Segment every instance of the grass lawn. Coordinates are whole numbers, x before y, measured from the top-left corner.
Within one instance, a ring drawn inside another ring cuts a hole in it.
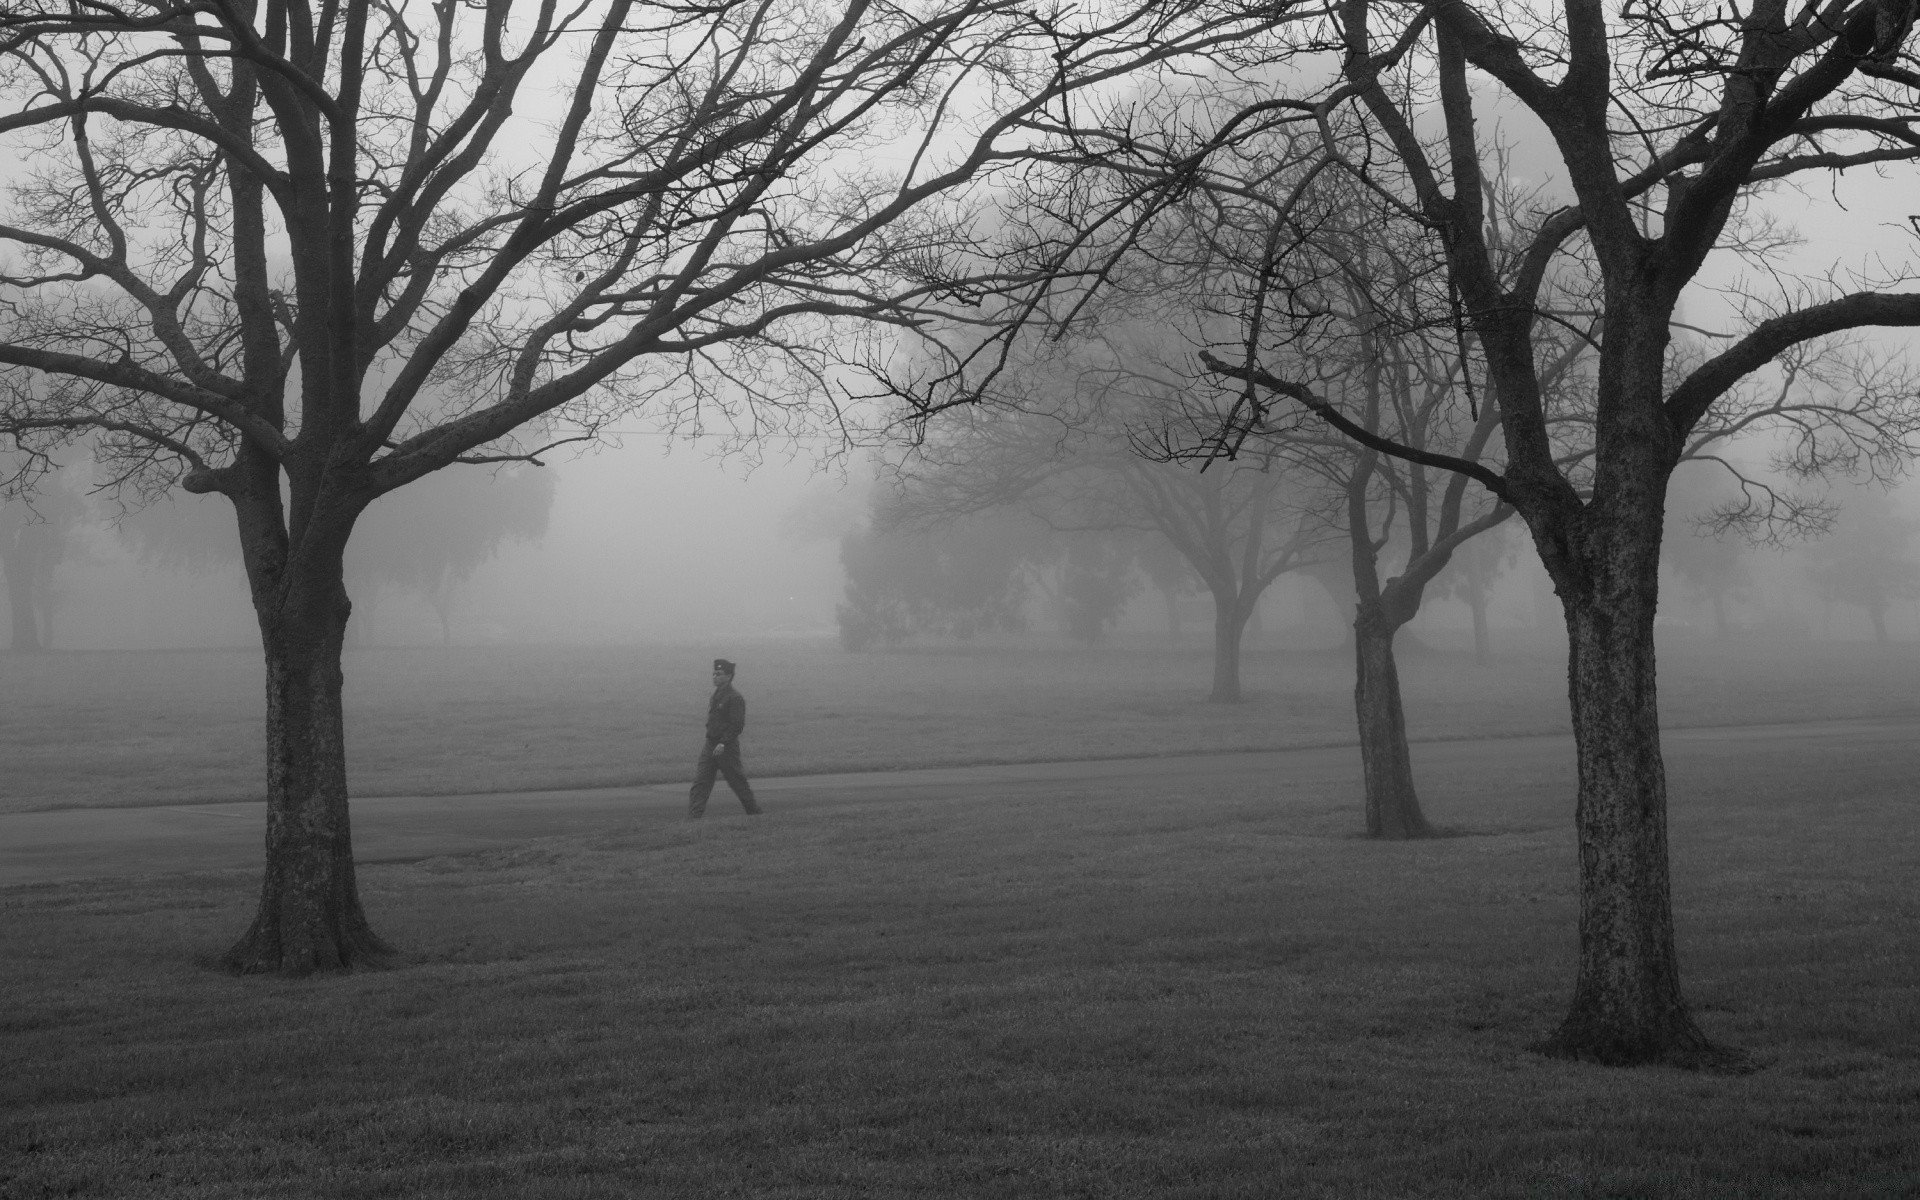
[[[1487,760],[1423,772],[1423,789],[1464,836],[1391,846],[1352,838],[1357,778],[1273,790],[1128,782],[917,799],[830,799],[689,826],[662,812],[595,836],[537,842],[514,851],[364,867],[361,885],[376,925],[407,953],[398,969],[297,982],[226,977],[205,966],[251,915],[251,872],[13,888],[0,901],[0,1196],[363,1197],[1891,1197],[1920,1195],[1920,897],[1919,746],[1851,757],[1795,739],[1754,739],[1673,765],[1675,896],[1687,989],[1710,1036],[1748,1051],[1760,1068],[1744,1076],[1595,1068],[1541,1059],[1525,1050],[1561,1012],[1570,980],[1575,911],[1567,770]]]
[[[829,642],[776,641],[723,647],[374,649],[349,651],[346,664],[350,784],[357,795],[440,794],[686,780],[704,717],[710,657],[723,651],[743,663],[739,683],[749,702],[748,766],[756,775],[1290,747],[1353,742],[1352,663],[1344,651],[1257,650],[1246,655],[1246,704],[1208,705],[1209,648],[1128,644],[1094,653],[1035,638],[1034,642],[848,655]],[[0,654],[0,812],[75,806],[117,806],[253,798],[263,793],[262,670],[257,653],[239,651]],[[1662,700],[1668,725],[1737,724],[1920,712],[1920,647],[1772,646],[1756,641],[1719,654],[1683,645],[1663,650]],[[1483,669],[1464,654],[1403,648],[1401,670],[1415,739],[1565,730],[1565,661],[1555,654],[1509,654]]]

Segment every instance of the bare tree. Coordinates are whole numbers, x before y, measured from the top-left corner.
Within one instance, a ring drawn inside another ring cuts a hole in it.
[[[1284,443],[1267,441],[1232,463],[1206,464],[1182,461],[1164,448],[1192,440],[1192,423],[1216,427],[1218,405],[1192,392],[1216,390],[1168,369],[1139,325],[1118,325],[1021,362],[1021,369],[1004,372],[994,388],[998,403],[955,415],[900,463],[902,513],[920,521],[995,507],[1022,508],[1054,529],[1075,532],[1139,531],[1166,542],[1205,587],[1215,608],[1211,702],[1241,701],[1241,646],[1260,597],[1282,575],[1323,559],[1338,528],[1333,499],[1319,479],[1288,460]]]
[[[1253,383],[1224,370],[1226,387],[1188,385],[1188,393],[1207,397],[1208,410],[1187,415],[1183,438],[1164,438],[1161,455],[1212,464],[1283,452],[1300,469],[1321,477],[1338,500],[1354,597],[1355,702],[1368,836],[1391,839],[1428,836],[1434,832],[1419,806],[1394,646],[1399,631],[1419,613],[1428,588],[1461,546],[1503,523],[1514,510],[1473,491],[1467,476],[1436,467],[1433,459],[1498,463],[1499,408],[1479,401],[1486,374],[1446,289],[1439,244],[1429,230],[1403,221],[1371,191],[1341,177],[1310,190],[1288,185],[1318,174],[1285,129],[1240,139],[1156,221],[1129,228],[1130,249],[1112,259],[1104,277],[1109,290],[1148,291],[1146,304],[1166,307],[1169,295],[1203,316],[1188,323],[1187,364],[1196,351],[1204,370],[1223,366],[1212,352],[1250,325],[1285,329],[1279,342],[1266,347],[1269,364],[1315,386],[1321,419],[1246,422]],[[1577,372],[1586,343],[1568,335],[1548,375],[1559,395]],[[1383,441],[1410,447],[1428,458],[1412,462],[1381,452]],[[1495,195],[1497,213],[1508,214],[1522,197],[1504,189]],[[1349,432],[1372,440],[1357,446]]]
[[[340,649],[351,609],[341,567],[354,524],[375,499],[454,462],[525,460],[639,407],[697,429],[763,434],[845,393],[847,362],[885,356],[885,329],[916,326],[937,308],[963,324],[973,304],[1018,280],[980,260],[962,185],[1015,156],[1040,114],[1068,107],[1079,90],[1224,46],[1250,46],[1289,16],[1275,9],[1156,2],[1073,18],[1014,0],[946,4],[761,2],[537,4],[189,3],[149,0],[124,6],[15,3],[0,9],[0,132],[26,163],[0,231],[0,433],[32,445],[92,430],[110,478],[153,494],[173,485],[231,500],[267,665],[267,865],[256,919],[225,958],[238,971],[308,972],[385,958],[355,888],[342,734]]]
[[[1666,480],[1698,437],[1740,422],[1725,415],[1741,403],[1737,385],[1797,346],[1857,327],[1920,325],[1913,269],[1894,258],[1850,275],[1838,264],[1822,278],[1755,280],[1704,359],[1673,377],[1676,306],[1712,254],[1767,249],[1753,197],[1776,181],[1852,167],[1909,168],[1920,155],[1920,64],[1914,53],[1916,10],[1903,0],[1845,0],[1796,8],[1769,0],[1739,11],[1666,1],[1611,10],[1596,0],[1567,0],[1554,16],[1470,0],[1394,5],[1355,0],[1338,6],[1297,52],[1337,54],[1341,69],[1317,94],[1266,98],[1256,111],[1319,133],[1321,170],[1357,178],[1439,239],[1464,326],[1473,334],[1502,423],[1503,467],[1425,452],[1390,437],[1342,429],[1382,454],[1462,472],[1524,518],[1563,605],[1570,641],[1570,688],[1579,772],[1580,956],[1571,1009],[1542,1050],[1612,1063],[1712,1061],[1721,1055],[1695,1024],[1682,993],[1673,935],[1653,637]],[[1797,427],[1799,464],[1810,471],[1851,463],[1881,471],[1911,452],[1920,413],[1900,371],[1868,370],[1845,403],[1807,391],[1789,416],[1758,419]],[[1551,281],[1571,261],[1601,283],[1588,452],[1570,466],[1557,446],[1543,373],[1542,332],[1560,324]],[[1497,234],[1488,201],[1489,151],[1478,123],[1499,104],[1530,115],[1551,139],[1568,191]],[[1258,317],[1215,362],[1222,373],[1257,385],[1259,403],[1297,401],[1325,414],[1328,403],[1309,383],[1268,368]]]
[[[1288,303],[1316,314],[1287,353],[1289,361],[1314,364],[1295,377],[1324,379],[1320,391],[1335,429],[1313,439],[1297,428],[1278,435],[1297,445],[1311,441],[1318,447],[1310,459],[1333,478],[1344,498],[1354,593],[1355,707],[1364,781],[1366,833],[1393,840],[1434,834],[1419,804],[1395,652],[1396,635],[1419,613],[1428,589],[1463,545],[1497,527],[1513,514],[1509,505],[1468,496],[1468,476],[1389,455],[1339,436],[1340,422],[1376,440],[1388,439],[1429,456],[1443,452],[1462,462],[1490,459],[1499,418],[1496,406],[1471,402],[1479,369],[1431,296],[1436,275],[1422,238],[1392,237],[1393,225],[1364,192],[1341,190],[1333,197],[1341,212],[1327,214],[1303,245],[1327,260],[1309,270],[1327,286],[1297,290]],[[1382,558],[1398,532],[1404,556],[1399,573],[1383,578]],[[1250,289],[1257,303],[1270,276],[1259,263]],[[1563,357],[1562,374],[1578,359],[1577,348]]]
[[[1455,554],[1447,569],[1435,580],[1439,595],[1461,599],[1470,610],[1476,665],[1487,666],[1492,662],[1493,654],[1489,614],[1495,583],[1517,560],[1518,546],[1509,535],[1514,526],[1504,525],[1462,546]]]

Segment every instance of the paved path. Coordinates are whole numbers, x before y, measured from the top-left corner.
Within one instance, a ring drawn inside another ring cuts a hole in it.
[[[0,815],[0,886],[257,866],[263,855],[264,806],[261,801],[131,808],[77,809]],[[1062,786],[1121,780],[1210,781],[1258,790],[1331,780],[1350,780],[1357,789],[1361,771],[1354,746],[1264,752],[949,768],[774,778],[754,781],[770,812],[797,805],[854,804],[1030,793],[1038,800]],[[363,797],[352,800],[356,855],[361,862],[400,861],[518,844],[534,838],[597,831],[644,816],[671,816],[685,805],[685,784],[423,797]],[[1828,753],[1865,754],[1920,745],[1920,720],[1851,720],[1780,725],[1666,731],[1664,740],[1669,767],[1683,769],[1765,745],[1773,749],[1802,739]],[[1496,753],[1503,764],[1557,767],[1572,775],[1572,739],[1554,736],[1416,743],[1416,766],[1423,771],[1466,768],[1475,757]],[[710,802],[709,820],[741,820],[735,799],[723,784]]]

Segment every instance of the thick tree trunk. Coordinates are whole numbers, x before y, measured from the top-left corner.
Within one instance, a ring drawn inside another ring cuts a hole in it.
[[[1233,599],[1215,594],[1215,600],[1213,685],[1208,701],[1219,703],[1237,703],[1243,699],[1240,676],[1240,657],[1242,637],[1248,616]]]
[[[1890,642],[1886,624],[1886,604],[1882,601],[1869,601],[1865,606],[1873,630],[1875,642],[1883,644]]]
[[[1571,711],[1578,759],[1577,828],[1580,875],[1579,963],[1572,1005],[1563,1025],[1539,1048],[1550,1054],[1614,1064],[1661,1062],[1700,1065],[1717,1054],[1690,1016],[1681,991],[1671,912],[1666,817],[1667,795],[1658,724],[1654,636],[1659,532],[1658,507],[1639,523],[1616,519],[1590,544],[1581,587],[1562,588],[1569,641]]]
[[[1379,601],[1362,602],[1353,628],[1356,657],[1355,703],[1364,776],[1366,833],[1369,837],[1393,840],[1431,836],[1433,832],[1421,812],[1414,783],[1404,713],[1393,646],[1398,626],[1389,619]]]
[[[261,615],[267,674],[268,801],[265,874],[258,911],[250,928],[224,957],[235,972],[299,975],[382,963],[391,953],[371,929],[358,899],[349,822],[343,726],[341,653],[350,606],[336,570],[332,580],[311,584],[277,611]]]

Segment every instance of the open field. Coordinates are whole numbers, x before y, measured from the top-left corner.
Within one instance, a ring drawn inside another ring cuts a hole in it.
[[[1207,705],[1208,648],[1128,645],[1094,653],[1039,641],[848,655],[827,641],[632,648],[440,648],[350,651],[346,664],[350,781],[357,795],[440,794],[673,781],[688,778],[704,712],[709,658],[725,652],[740,660],[750,719],[746,743],[750,771],[770,774],[1279,748],[1352,742],[1351,663],[1345,652],[1264,650],[1246,656],[1247,703]],[[0,811],[244,799],[262,794],[262,667],[252,651],[0,654]],[[1920,713],[1920,647],[1835,644],[1779,647],[1745,641],[1726,654],[1682,645],[1663,652],[1662,703],[1669,726],[1743,724]],[[1406,649],[1401,664],[1414,738],[1553,732],[1566,729],[1564,662],[1556,654],[1508,655],[1481,669],[1465,654]]]
[[[298,982],[229,978],[205,967],[250,915],[252,871],[5,889],[0,902],[0,1197],[791,1197],[1850,1197],[1920,1196],[1920,957],[1912,953],[1920,910],[1919,744],[1895,737],[1877,748],[1774,734],[1676,744],[1673,759],[1675,896],[1687,988],[1709,1035],[1749,1052],[1759,1069],[1743,1076],[1598,1069],[1540,1059],[1526,1051],[1565,1004],[1575,928],[1568,765],[1485,748],[1427,752],[1423,788],[1464,836],[1393,846],[1353,838],[1357,768],[1250,790],[1206,775],[1005,788],[919,797],[876,789],[688,826],[661,809],[602,832],[479,854],[363,867],[362,887],[377,926],[406,952],[398,970]]]

